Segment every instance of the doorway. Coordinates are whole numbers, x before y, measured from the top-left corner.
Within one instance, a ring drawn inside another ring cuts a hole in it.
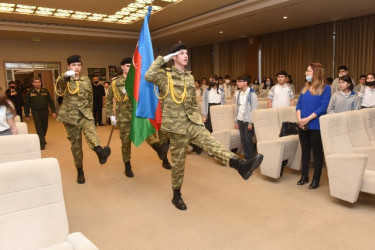
[[[49,92],[56,106],[57,105],[56,100],[57,102],[56,94],[54,90],[54,84],[56,80],[60,73],[60,63],[56,62],[5,62],[6,78],[7,83],[10,81],[15,81],[18,85],[22,87],[23,91],[24,98],[26,93],[32,86],[32,80],[35,76],[41,78],[42,82],[42,87],[48,89]]]

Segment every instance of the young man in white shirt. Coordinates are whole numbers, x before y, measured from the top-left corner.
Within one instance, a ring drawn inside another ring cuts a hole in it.
[[[293,106],[294,104],[294,94],[292,90],[288,84],[286,84],[286,82],[287,72],[283,70],[276,74],[276,75],[278,83],[271,88],[268,94],[268,108],[277,108],[282,107]]]
[[[239,89],[238,95],[235,101],[237,105],[235,116],[234,127],[240,131],[241,142],[243,145],[244,150],[245,160],[249,160],[255,156],[255,147],[252,139],[254,135],[254,130],[252,116],[252,111],[258,109],[258,105],[257,96],[254,90],[249,87],[250,81],[250,76],[244,75],[237,78],[237,85]]]

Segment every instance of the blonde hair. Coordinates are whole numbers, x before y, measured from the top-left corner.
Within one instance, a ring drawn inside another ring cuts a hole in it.
[[[312,81],[305,85],[305,86],[302,91],[302,93],[304,93],[308,90],[311,89],[310,91],[312,95],[321,95],[326,85],[326,81],[324,72],[324,68],[322,64],[320,63],[310,63],[309,65],[312,69],[313,70]]]

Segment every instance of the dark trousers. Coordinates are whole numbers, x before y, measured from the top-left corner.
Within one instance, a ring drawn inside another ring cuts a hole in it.
[[[20,115],[20,121],[23,122],[22,108],[18,108],[20,109],[16,109],[16,112],[19,117]]]
[[[32,110],[32,114],[36,131],[39,137],[40,143],[41,145],[46,144],[45,137],[48,127],[48,119],[49,113],[48,109],[44,109],[46,110]]]
[[[305,130],[299,129],[299,137],[301,145],[302,151],[302,176],[308,176],[309,166],[311,158],[311,149],[313,150],[314,164],[314,174],[313,178],[319,180],[321,175],[323,163],[323,148],[321,138],[320,130]]]
[[[102,109],[103,103],[101,102],[94,102],[93,105],[93,114],[95,122],[95,126],[98,122],[98,124],[102,124]]]
[[[208,106],[208,111],[205,124],[205,128],[210,131],[211,134],[213,132],[212,127],[211,119],[210,114],[210,107],[215,105],[219,105],[222,103],[209,103]]]
[[[237,123],[239,127],[241,142],[243,145],[245,160],[248,160],[255,156],[255,147],[252,139],[254,134],[254,130],[248,130],[248,127],[249,123],[238,120],[237,119]]]

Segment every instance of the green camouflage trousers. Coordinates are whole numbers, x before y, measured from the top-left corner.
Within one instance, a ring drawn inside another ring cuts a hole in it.
[[[130,161],[131,157],[131,149],[130,128],[130,122],[118,122],[117,124],[119,128],[119,135],[121,140],[122,146],[122,156],[124,164],[129,161]],[[165,133],[160,133],[159,131],[159,140],[156,136],[156,134],[154,134],[150,136],[146,139],[146,142],[151,146],[155,145],[159,146],[163,143],[169,139]]]
[[[189,122],[186,135],[173,133],[168,133],[170,140],[170,147],[172,159],[172,187],[175,189],[180,189],[182,185],[184,176],[186,154],[188,145],[192,143],[201,148],[205,150],[215,156],[215,158],[228,167],[229,163],[229,159],[236,156],[235,154],[228,150],[224,148],[221,143],[216,140],[204,126]]]
[[[83,162],[82,139],[82,131],[88,144],[91,149],[94,149],[95,146],[100,146],[100,142],[98,138],[93,120],[89,120],[83,116],[78,120],[77,125],[67,124],[69,123],[64,123],[65,128],[67,132],[69,141],[71,142],[71,149],[73,156],[76,168],[83,168]]]

